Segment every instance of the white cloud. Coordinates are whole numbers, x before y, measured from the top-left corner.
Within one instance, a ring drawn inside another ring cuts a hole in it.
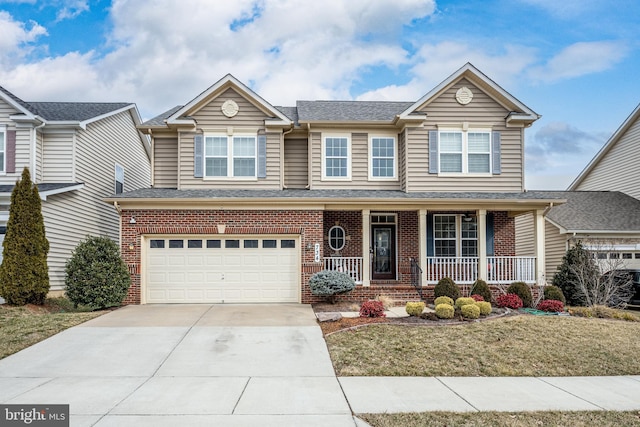
[[[628,50],[624,43],[615,41],[598,41],[594,42],[578,42],[566,47],[545,64],[531,69],[530,74],[535,80],[546,82],[552,82],[564,79],[577,77],[588,74],[604,71],[612,67],[624,58]]]
[[[87,0],[63,0],[59,6],[58,5],[59,9],[56,15],[56,20],[61,21],[67,19],[72,19],[78,16],[84,12],[89,11],[89,6]]]
[[[458,42],[443,42],[436,44],[424,44],[417,52],[412,59],[412,66],[408,73],[413,76],[411,81],[405,85],[393,85],[373,90],[357,97],[362,100],[414,100],[426,93],[467,62],[471,63],[502,86],[513,84],[516,80],[536,59],[535,50],[527,47],[507,45],[503,50],[495,53],[485,51],[476,46]]]
[[[22,60],[34,46],[28,45],[37,40],[39,37],[47,34],[46,29],[32,20],[27,23],[15,21],[11,15],[4,11],[0,11],[0,66],[9,62],[14,62]]]

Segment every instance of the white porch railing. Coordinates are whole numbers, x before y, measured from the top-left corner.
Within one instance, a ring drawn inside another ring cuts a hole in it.
[[[357,284],[362,284],[362,271],[363,257],[325,257],[323,260],[325,270],[338,271],[349,274]]]
[[[427,283],[436,283],[441,279],[447,277],[451,278],[456,284],[473,284],[478,277],[478,257],[427,257],[426,276]]]
[[[437,283],[441,278],[448,277],[458,284],[472,284],[479,276],[479,259],[476,257],[427,257],[426,278],[426,283]],[[487,283],[509,283],[517,281],[522,281],[526,283],[532,284],[536,282],[535,257],[495,256],[487,256]]]
[[[491,256],[486,258],[488,264],[487,283],[508,283],[517,281],[521,281],[530,284],[536,283],[536,257],[499,257]]]

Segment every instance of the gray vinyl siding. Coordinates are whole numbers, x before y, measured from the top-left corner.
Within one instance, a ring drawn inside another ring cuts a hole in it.
[[[124,190],[127,191],[150,186],[150,167],[149,160],[139,137],[130,113],[126,111],[88,125],[86,130],[79,130],[76,137],[76,180],[85,184],[83,189],[51,196],[42,204],[47,236],[50,242],[49,269],[51,289],[58,290],[64,286],[64,264],[77,244],[88,235],[105,235],[119,242],[119,216],[113,206],[103,202],[103,198],[113,195],[115,191],[115,163],[119,164],[125,168]]]
[[[589,173],[575,189],[582,191],[620,191],[640,200],[640,178],[637,173],[640,163],[640,119],[637,119],[624,134],[599,161]]]
[[[73,131],[62,133],[49,133],[44,135],[42,166],[42,182],[56,183],[73,182],[73,171],[74,167],[73,160]]]
[[[37,132],[36,135],[36,183],[43,182],[43,151],[44,137],[41,132]]]
[[[346,133],[349,135],[351,147],[351,180],[336,180],[322,179],[322,140],[325,136],[338,135],[344,135],[344,131],[337,130],[334,132],[316,132],[312,133],[312,149],[313,163],[312,176],[314,189],[336,189],[340,188],[347,189],[367,189],[390,190],[401,190],[400,179],[390,180],[379,180],[369,179],[369,137],[376,135],[385,136],[389,133],[378,133],[372,132],[371,134],[362,132]],[[397,133],[394,137],[398,139]],[[399,175],[398,170],[395,175]]]
[[[545,272],[547,283],[551,284],[557,268],[561,263],[567,249],[567,236],[560,234],[559,229],[547,221],[545,225],[545,251],[546,255]]]
[[[515,237],[515,252],[516,256],[533,256],[535,252],[534,214],[530,213],[526,213],[515,217],[515,228],[516,232]]]
[[[523,128],[506,128],[505,119],[509,111],[467,80],[462,79],[422,109],[427,115],[424,128],[408,128],[407,148],[408,152],[407,178],[409,183],[409,191],[460,191],[493,192],[497,191],[518,192],[523,190]],[[429,130],[438,130],[437,125],[461,125],[466,121],[470,126],[491,126],[492,131],[501,132],[501,175],[494,175],[465,177],[464,175],[446,176],[428,173],[429,160],[428,137]],[[473,100],[465,106],[456,103],[455,92],[462,86],[468,87],[473,92]]]
[[[206,188],[265,189],[282,189],[281,180],[280,143],[281,133],[267,133],[266,161],[267,175],[265,179],[257,179],[251,180],[227,178],[219,180],[207,178],[194,178],[194,132],[179,133],[180,149],[179,172],[180,177],[179,188],[183,189]],[[217,132],[225,133],[229,126],[233,128],[234,133],[242,133],[242,129],[248,129],[254,132],[259,129],[264,129],[264,121],[267,115],[232,89],[229,89],[193,114],[199,130],[213,129]],[[228,118],[221,113],[221,106],[227,100],[233,100],[239,105],[239,112],[232,118]]]
[[[177,188],[178,178],[178,138],[154,138],[154,179],[153,186],[159,188]]]
[[[307,139],[285,139],[284,146],[284,183],[287,188],[305,188],[308,184],[308,143]]]

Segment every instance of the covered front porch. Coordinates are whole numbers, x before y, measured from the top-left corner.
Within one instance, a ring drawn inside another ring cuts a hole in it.
[[[449,277],[461,285],[471,285],[479,278],[493,285],[508,284],[519,280],[529,284],[545,284],[544,265],[537,260],[544,260],[544,209],[536,209],[522,212],[534,212],[534,253],[530,256],[515,256],[515,214],[508,210],[446,208],[436,206],[432,209],[396,210],[382,211],[367,209],[343,211],[335,210],[324,212],[323,268],[348,273],[361,287],[400,285],[427,286],[434,285],[442,278]]]

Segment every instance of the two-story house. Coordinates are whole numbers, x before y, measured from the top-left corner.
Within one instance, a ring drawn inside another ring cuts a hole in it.
[[[545,275],[537,260],[544,259],[544,212],[554,203],[563,203],[561,198],[523,191],[524,131],[540,116],[468,63],[415,102],[297,101],[295,106],[275,107],[229,74],[190,101],[138,126],[152,140],[152,188],[131,191],[108,199],[121,213],[122,253],[133,277],[127,303],[238,302],[313,302],[307,279],[322,268],[348,272],[358,285],[348,298],[364,299],[384,294],[401,299],[417,299],[419,289],[427,296],[439,279],[447,276],[466,286],[481,278],[493,285],[520,280],[533,284]],[[515,257],[514,216],[532,212],[534,256]]]
[[[129,103],[40,102],[25,102],[0,86],[0,240],[4,238],[9,212],[11,191],[25,167],[29,169],[40,194],[46,233],[50,246],[48,260],[51,294],[60,294],[64,291],[65,263],[78,243],[88,235],[105,235],[119,241],[119,214],[101,200],[108,195],[150,186],[150,144],[147,137],[135,128],[141,121],[136,105]]]

